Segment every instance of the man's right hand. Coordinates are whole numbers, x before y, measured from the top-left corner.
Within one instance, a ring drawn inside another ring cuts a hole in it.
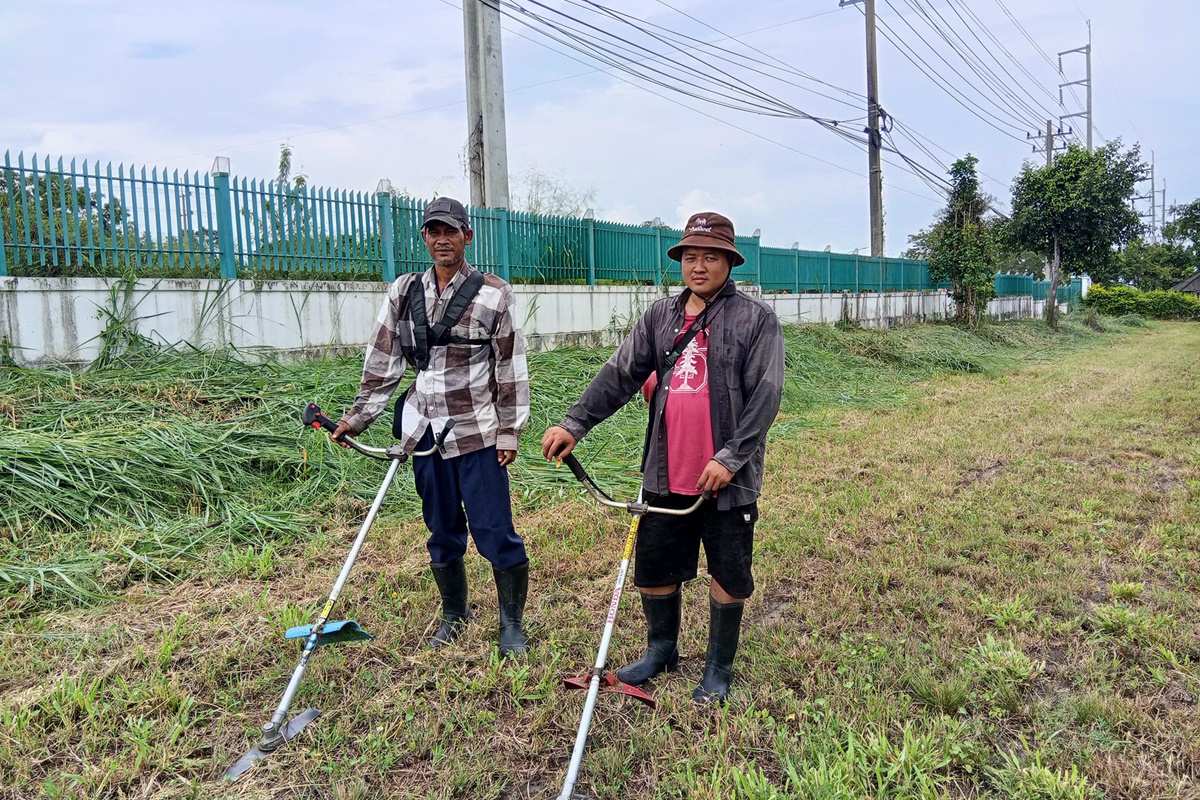
[[[577,442],[575,438],[565,429],[559,426],[552,426],[545,431],[542,442],[543,455],[548,460],[562,459],[572,452]]]
[[[350,445],[344,441],[343,436],[347,434],[353,434],[354,432],[350,426],[344,421],[338,421],[336,430],[330,433],[330,438],[336,443],[344,448],[349,449]]]

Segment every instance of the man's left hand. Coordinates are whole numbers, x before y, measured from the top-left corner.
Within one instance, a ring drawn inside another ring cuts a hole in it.
[[[726,487],[732,480],[735,474],[715,460],[710,460],[699,478],[696,489],[701,492],[715,492]]]
[[[498,462],[501,467],[506,467],[515,461],[517,457],[517,450],[501,450],[497,449]]]

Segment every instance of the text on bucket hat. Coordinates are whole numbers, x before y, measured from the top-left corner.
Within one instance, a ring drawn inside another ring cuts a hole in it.
[[[745,259],[736,248],[733,222],[717,212],[701,212],[691,216],[684,229],[684,234],[679,243],[670,248],[667,252],[669,258],[680,262],[683,249],[689,247],[699,247],[717,249],[729,253],[732,268],[744,263]]]
[[[447,197],[440,197],[430,202],[425,208],[423,217],[422,228],[433,222],[444,222],[462,231],[470,229],[469,217],[466,208],[457,200]]]

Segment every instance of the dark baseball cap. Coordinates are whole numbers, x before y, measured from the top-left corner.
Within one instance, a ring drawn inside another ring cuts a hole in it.
[[[423,228],[433,222],[443,222],[463,231],[471,229],[467,210],[459,201],[448,197],[439,197],[432,201],[425,207],[422,225]]]
[[[680,262],[683,249],[687,247],[698,247],[722,250],[729,255],[732,268],[742,264],[746,261],[736,248],[733,222],[726,217],[716,212],[701,212],[690,217],[684,229],[684,235],[679,243],[670,248],[667,252],[669,258]]]

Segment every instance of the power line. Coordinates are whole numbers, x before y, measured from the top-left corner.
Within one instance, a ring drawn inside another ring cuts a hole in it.
[[[1028,32],[1025,28],[1002,0],[995,0],[996,3],[1023,36],[1058,74],[1062,74],[1058,64]],[[1083,105],[1073,87],[1067,87],[1077,106]],[[1093,124],[1093,130],[1099,133]]]
[[[996,35],[987,24],[983,22],[980,18],[965,0],[949,0],[952,7],[960,7],[967,15],[973,19],[979,28],[1037,88],[1041,89],[1050,98],[1050,102],[1061,107],[1060,103],[1051,88],[1042,84],[1040,80],[1027,68],[1022,60],[1017,58]]]
[[[749,110],[769,116],[803,119],[812,121],[843,138],[859,140],[856,136],[838,127],[839,121],[809,114],[747,83],[699,57],[688,53],[690,57],[706,69],[700,70],[672,60],[668,55],[659,53],[591,24],[581,22],[565,12],[555,11],[558,15],[582,25],[586,30],[555,22],[506,0],[505,6],[516,6],[518,14],[502,9],[507,15],[561,45],[667,90],[737,110]],[[670,80],[680,80],[681,75],[654,68],[648,68],[653,75],[648,75],[636,67],[644,67],[644,61],[630,61],[625,55],[632,50],[649,54],[651,60],[657,60],[684,73],[685,85],[673,84]],[[710,79],[714,72],[728,75],[732,81],[718,80],[720,85],[743,96],[729,95],[715,89],[705,88],[704,93],[698,92],[695,78]],[[615,40],[620,44],[610,45],[594,38],[593,33]],[[536,6],[546,7],[536,0],[528,0]],[[530,20],[539,23],[542,27],[535,26]]]
[[[982,100],[986,101],[998,111],[1001,116],[989,115],[1006,125],[1020,131],[1028,130],[1028,123],[1010,104],[999,102],[989,94],[981,90],[962,75],[958,69],[946,59],[936,47],[932,46],[924,36],[906,19],[904,15],[898,12],[889,0],[883,1],[896,13],[896,17],[950,70],[952,74],[956,74],[974,90]],[[893,44],[899,36],[891,27],[881,21],[885,28],[892,33]],[[938,73],[945,83],[949,83],[948,79]],[[937,71],[932,66],[925,62],[932,70]],[[915,50],[909,45],[910,49]]]
[[[1030,93],[1018,79],[1004,66],[952,3],[949,7],[973,38],[992,59],[1004,74],[1000,75],[980,58],[971,52],[972,48],[946,17],[931,4],[927,4],[921,0],[904,0],[908,5],[916,9],[935,32],[939,33],[959,57],[995,91],[1001,92],[1026,111],[1038,117],[1055,116],[1056,112],[1049,109]],[[1013,85],[1021,90],[1030,100],[1023,99],[1013,89]],[[931,12],[943,23],[939,27],[931,17]],[[959,44],[950,40],[948,34],[952,34]]]
[[[1018,141],[1025,141],[1010,131],[1004,130],[1001,125],[1017,130],[1023,130],[1022,128],[998,117],[983,109],[971,105],[967,97],[934,72],[927,68],[913,50],[896,35],[884,19],[879,19],[881,31],[901,55],[956,102],[974,116],[1000,133]]]
[[[696,17],[662,0],[655,0],[660,4],[719,34],[727,39],[731,39],[775,62],[789,72],[796,74],[823,85],[841,92],[862,101],[866,100],[865,96],[860,93],[837,86],[800,71],[780,59],[746,43],[734,35],[728,34]],[[834,13],[838,8],[823,13]]]
[[[849,173],[857,175],[857,171],[818,157],[787,144],[778,141],[700,110],[613,73],[612,77],[649,93],[655,96],[711,119],[734,129],[824,164]],[[596,58],[595,49],[605,49],[602,47],[580,48],[568,41],[564,42],[556,36],[534,27],[522,19],[506,14],[509,18],[518,21],[549,39],[587,57]],[[859,145],[866,145],[865,138],[857,136],[831,126],[827,128],[844,139]],[[916,169],[908,162],[896,164],[892,161],[888,161],[899,168],[914,175],[923,180],[927,180],[920,170]],[[903,188],[899,186],[892,186],[898,191],[928,200],[939,202],[939,200]],[[576,57],[555,49],[535,40],[530,40],[548,49],[572,60],[579,61]],[[805,117],[820,122],[833,122],[810,117]],[[645,77],[635,73],[629,73],[633,77]],[[448,0],[440,0],[449,6]],[[674,90],[675,87],[659,87]],[[658,81],[649,81],[657,85]],[[925,175],[930,171],[925,170]]]
[[[618,41],[617,45],[608,45],[591,38],[592,34],[552,20],[515,3],[502,0],[502,13],[507,9],[516,9],[517,16],[508,11],[507,16],[564,45],[590,56],[619,70],[641,78],[671,91],[726,107],[771,116],[787,117],[800,115],[810,117],[803,112],[753,89],[748,90],[730,82],[703,73],[695,68],[683,65],[649,49],[557,10],[535,0],[527,0],[531,4],[548,10],[597,33]],[[680,76],[645,64],[651,60],[665,62],[683,72],[689,83],[686,87],[670,83],[672,79],[679,80]],[[690,79],[708,80],[735,93],[725,94],[718,89],[708,88]],[[630,61],[626,54],[639,51],[650,57],[640,61]],[[559,35],[551,35],[529,23],[530,18]]]

